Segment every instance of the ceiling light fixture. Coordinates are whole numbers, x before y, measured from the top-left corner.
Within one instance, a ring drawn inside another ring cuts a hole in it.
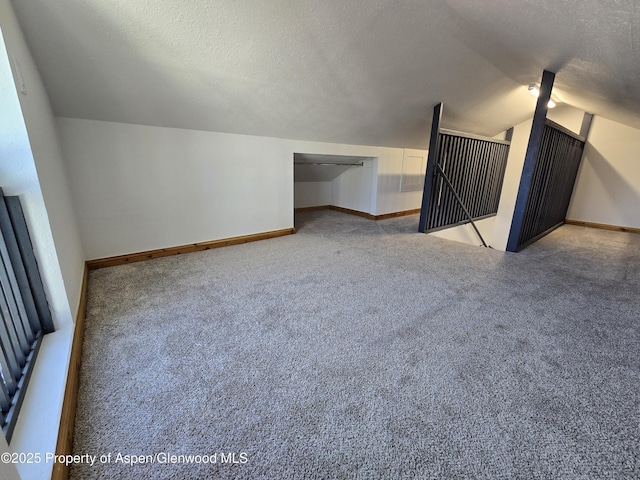
[[[538,86],[535,84],[530,84],[528,88],[528,89],[531,94],[537,98],[539,97],[540,93]],[[547,108],[552,108],[556,107],[556,103],[554,100],[550,99],[547,105],[549,107]]]

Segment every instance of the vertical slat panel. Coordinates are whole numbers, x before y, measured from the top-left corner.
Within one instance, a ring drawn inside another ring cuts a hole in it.
[[[457,147],[455,140],[450,137],[445,136],[441,136],[443,144],[447,147],[443,149],[442,154],[437,161],[437,165],[446,169],[448,172],[452,170],[451,164],[449,162],[449,158],[455,156],[455,150]],[[437,175],[439,179],[442,194],[441,197],[442,202],[441,203],[440,215],[438,216],[436,225],[440,225],[448,221],[450,199],[451,195],[449,190],[445,188],[444,183],[440,175]]]
[[[472,216],[476,217],[484,210],[483,208],[486,201],[487,189],[487,182],[491,157],[491,144],[482,141],[481,146],[480,155],[478,159],[479,167],[477,178],[477,187],[475,191],[474,205],[475,209]]]
[[[584,146],[584,143],[546,124],[543,134],[533,174],[518,246],[518,250],[524,247],[544,235],[564,221],[571,197]]]
[[[472,192],[472,186],[475,180],[477,162],[475,160],[478,154],[478,143],[475,139],[465,140],[465,143],[469,146],[465,150],[462,159],[464,162],[464,173],[460,174],[455,183],[456,190],[460,196],[468,211],[472,211],[470,199],[470,195]],[[456,205],[456,213],[457,211],[456,221],[462,221],[464,214],[460,205]]]
[[[478,190],[476,205],[478,209],[474,212],[474,216],[478,216],[480,212],[485,211],[489,200],[490,188],[491,168],[493,156],[493,144],[485,143],[483,146],[483,153],[481,157],[482,167],[480,183],[480,187]]]
[[[544,205],[545,211],[549,212],[548,214],[549,218],[548,222],[552,225],[556,225],[564,220],[564,215],[561,211],[563,194],[563,186],[566,184],[565,179],[566,175],[570,171],[571,159],[569,155],[570,138],[566,135],[558,134],[557,148],[555,154],[553,167],[554,171],[554,175],[551,180],[550,195]]]
[[[26,356],[24,353],[14,325],[14,320],[8,307],[4,295],[0,294],[0,309],[3,324],[0,328],[0,339],[2,339],[2,345],[10,365],[12,367],[11,372],[19,378],[19,372],[26,362]]]
[[[465,208],[473,220],[497,213],[509,149],[509,145],[488,140],[444,133],[439,133],[439,147],[434,159],[435,165],[439,166],[447,177],[463,205],[464,209],[453,191],[443,182],[437,170],[434,174],[434,181],[431,187],[430,211],[428,213],[427,231],[444,228],[469,222]]]
[[[455,153],[455,160],[456,167],[453,171],[454,176],[451,180],[457,192],[461,192],[462,188],[460,183],[467,173],[468,167],[468,163],[467,159],[469,142],[465,139],[456,136],[455,140],[458,146],[458,147]],[[448,220],[448,223],[455,223],[460,222],[463,214],[461,207],[456,200],[452,190],[448,189],[450,201],[449,207],[451,214]]]
[[[453,207],[454,200],[451,191],[446,187],[442,178],[441,179],[443,190],[443,210],[442,215],[439,220],[441,225],[452,221],[455,214]],[[447,141],[449,148],[446,155],[447,171],[455,175],[455,171],[460,167],[455,160],[457,157],[460,146],[457,138],[445,137]],[[443,156],[440,166],[444,163],[445,158]]]
[[[51,313],[49,307],[33,249],[29,233],[19,198],[16,196],[7,196],[5,199],[7,208],[20,251],[21,256],[28,279],[33,298],[38,315],[39,323],[44,333],[50,333],[55,330]]]
[[[473,217],[477,217],[474,215],[475,207],[475,201],[477,186],[477,180],[480,162],[478,160],[481,154],[481,146],[483,142],[475,139],[471,141],[471,148],[466,160],[468,167],[466,174],[461,178],[463,187],[461,194],[464,203]],[[460,216],[461,220],[465,217]]]
[[[469,171],[468,158],[469,151],[472,147],[471,143],[465,139],[459,137],[455,138],[458,143],[459,148],[456,154],[456,170],[453,172],[455,176],[451,181],[458,192],[461,193],[462,188],[461,183]],[[449,219],[449,223],[456,223],[460,221],[461,215],[461,207],[456,201],[452,191],[449,188],[449,193],[451,200],[450,208],[451,210],[451,215]]]
[[[504,180],[504,176],[507,166],[507,162],[509,154],[509,146],[505,145],[501,145],[501,152],[499,156],[500,164],[499,169],[496,173],[496,178],[494,182],[494,204],[492,207],[492,211],[498,211],[501,193],[503,186]]]
[[[458,180],[463,174],[465,166],[465,162],[461,162],[460,159],[464,154],[465,148],[463,139],[459,137],[452,137],[453,148],[450,160],[450,167],[448,175],[451,174],[453,184],[458,191],[459,189]],[[458,222],[460,217],[460,207],[456,201],[453,193],[450,188],[446,188],[447,196],[447,203],[446,207],[448,214],[445,220],[445,224],[448,224]]]
[[[541,202],[545,188],[545,184],[552,161],[550,155],[553,138],[549,129],[545,126],[535,167],[527,209],[525,213],[523,228],[523,235],[529,238],[542,227],[540,225],[541,216],[540,212],[541,206]],[[541,159],[549,159],[546,161],[541,161]]]
[[[491,193],[491,201],[487,208],[488,210],[497,212],[499,206],[500,196],[503,184],[504,175],[502,174],[506,169],[506,164],[508,153],[508,147],[504,145],[496,145],[495,153],[493,157],[491,179],[491,185],[490,189]]]
[[[544,137],[543,139],[539,157],[547,158],[548,161],[538,162],[539,173],[535,187],[535,199],[531,202],[532,208],[529,214],[529,234],[533,235],[541,230],[544,226],[543,220],[544,216],[542,212],[545,211],[544,201],[549,190],[548,186],[553,168],[554,158],[553,154],[556,150],[555,144],[557,139],[549,128],[545,127],[546,144]]]
[[[17,382],[20,376],[21,370],[21,366],[16,354],[15,349],[10,338],[6,323],[2,317],[0,325],[0,364],[4,381],[11,395],[17,390]]]
[[[0,369],[2,370],[3,378],[3,384],[6,388],[9,394],[12,395],[16,392],[17,388],[17,383],[14,376],[11,372],[12,368],[8,363],[9,358],[5,354],[3,347],[0,351]]]
[[[23,354],[26,356],[30,349],[30,345],[34,339],[19,291],[17,283],[6,247],[4,240],[0,235],[0,278],[5,305],[8,309],[12,322],[13,328],[20,343]]]
[[[491,155],[487,169],[487,173],[486,188],[484,198],[483,211],[490,211],[494,209],[496,212],[498,206],[495,200],[496,197],[495,192],[497,180],[497,172],[501,164],[500,156],[501,152],[500,144],[493,144],[491,148]]]
[[[52,331],[53,326],[27,228],[19,201],[16,197],[4,197],[0,188],[0,389],[0,405],[2,429],[8,442],[10,442],[20,408],[25,396],[26,389],[34,364],[35,357],[42,342],[43,324],[49,324],[48,329]],[[9,198],[13,198],[12,206],[8,203]]]
[[[3,380],[0,377],[0,409],[4,415],[10,409],[11,403],[11,396]]]
[[[475,139],[475,154],[472,160],[473,172],[470,180],[469,189],[466,196],[471,214],[473,218],[479,217],[479,210],[480,196],[482,193],[483,187],[481,177],[482,176],[484,148],[485,143]]]
[[[3,233],[3,237],[19,290],[19,295],[23,303],[24,309],[30,326],[32,342],[34,336],[41,328],[38,312],[33,298],[33,294],[29,282],[29,278],[22,257],[18,240],[12,223],[7,204],[7,198],[0,194],[0,228]]]
[[[433,224],[436,225],[444,221],[444,218],[447,213],[448,192],[445,188],[441,177],[435,173],[438,183],[438,189],[439,197],[438,202],[439,208]],[[436,164],[448,170],[448,159],[451,155],[451,151],[454,147],[450,138],[438,136],[440,137],[441,147],[438,156],[436,160]]]

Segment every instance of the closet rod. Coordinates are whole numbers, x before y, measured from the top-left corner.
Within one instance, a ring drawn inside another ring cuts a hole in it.
[[[340,163],[320,162],[294,162],[294,165],[303,165],[324,166],[364,166],[364,162],[354,163]]]

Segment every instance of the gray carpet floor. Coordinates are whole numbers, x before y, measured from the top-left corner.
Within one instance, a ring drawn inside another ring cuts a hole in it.
[[[329,210],[297,214],[297,234],[276,239],[99,270],[91,272],[74,449],[75,454],[112,455],[109,462],[73,466],[70,478],[227,479],[407,479],[411,478],[556,479],[640,478],[640,236],[565,225],[517,255],[416,234],[417,216],[375,222]],[[126,464],[127,455],[144,455],[146,463]]]

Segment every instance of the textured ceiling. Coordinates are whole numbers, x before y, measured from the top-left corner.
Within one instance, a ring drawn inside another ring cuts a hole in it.
[[[535,99],[527,93],[527,84],[539,81],[543,68],[557,72],[554,96],[578,108],[640,128],[640,3],[636,0],[446,0],[215,0],[12,0],[49,93],[55,114],[60,116],[342,143],[427,148],[432,106],[445,101],[445,127],[491,136],[533,115]]]

